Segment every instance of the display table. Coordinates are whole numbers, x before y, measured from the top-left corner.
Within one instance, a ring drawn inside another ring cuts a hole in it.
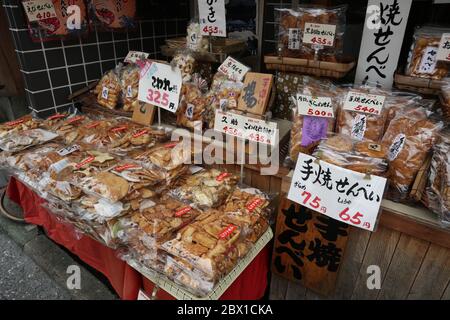
[[[12,176],[6,190],[8,197],[22,207],[26,222],[37,225],[42,226],[52,240],[68,249],[86,263],[106,276],[121,299],[132,300],[136,299],[141,288],[150,296],[154,287],[153,283],[143,276],[139,272],[117,257],[116,251],[87,236],[78,234],[73,226],[62,222],[41,205],[46,201],[36,195],[33,191]],[[267,245],[257,256],[220,298],[237,300],[242,299],[260,299],[264,295],[267,285],[267,276],[269,269],[269,257],[270,249]],[[156,299],[174,299],[172,296],[162,290],[157,290]]]

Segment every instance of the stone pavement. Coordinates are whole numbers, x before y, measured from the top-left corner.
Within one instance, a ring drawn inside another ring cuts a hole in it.
[[[52,241],[36,226],[18,223],[12,221],[0,215],[0,299],[72,299],[105,300],[118,299],[117,295],[111,289],[104,278],[95,271],[91,269]],[[67,272],[70,266],[80,267],[80,289],[74,289],[70,290],[67,286],[68,277],[73,274]],[[9,210],[20,210],[20,208],[10,203],[5,204]]]

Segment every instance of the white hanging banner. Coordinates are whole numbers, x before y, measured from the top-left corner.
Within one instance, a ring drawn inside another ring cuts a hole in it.
[[[198,0],[199,15],[200,19],[200,23],[202,35],[208,35],[222,37],[226,37],[226,27],[225,4],[225,0]]]
[[[362,84],[366,83],[380,86],[389,89],[392,87],[394,74],[396,69],[407,23],[412,0],[369,0],[368,3],[364,28],[355,80],[355,84]]]
[[[318,161],[313,157],[300,152],[287,198],[308,208],[353,226],[368,230],[373,231],[375,226],[386,184],[386,179],[373,175],[368,177],[364,174],[349,170],[322,161]]]
[[[157,106],[172,112],[176,112],[179,103],[179,99],[182,83],[181,71],[177,67],[173,68],[169,65],[155,62],[147,61],[143,68],[141,69],[138,96],[138,100],[152,105]]]

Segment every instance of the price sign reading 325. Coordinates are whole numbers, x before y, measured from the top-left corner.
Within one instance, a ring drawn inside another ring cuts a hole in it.
[[[175,113],[178,107],[180,93],[182,82],[181,73],[179,69],[177,68],[172,69],[172,67],[168,65],[154,62],[147,62],[142,70],[139,85],[138,100],[160,107]]]

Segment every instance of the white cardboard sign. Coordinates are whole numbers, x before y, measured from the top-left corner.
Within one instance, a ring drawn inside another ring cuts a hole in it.
[[[251,69],[230,56],[219,66],[218,70],[227,75],[230,79],[238,81],[242,81],[245,76],[250,70]]]
[[[208,35],[222,37],[226,37],[226,27],[225,4],[225,0],[198,0],[200,23],[201,31],[202,35]]]
[[[325,24],[315,23],[305,23],[304,31],[303,36],[303,42],[309,44],[327,46],[333,46],[335,38],[336,32],[336,25]]]
[[[299,114],[303,115],[312,116],[334,118],[334,111],[332,106],[332,102],[330,97],[315,97],[301,94],[297,94],[297,100],[298,110]]]
[[[450,33],[446,33],[442,35],[437,55],[437,60],[442,61],[450,62]]]
[[[147,61],[141,72],[141,76],[139,84],[138,100],[167,110],[171,112],[176,112],[179,103],[179,99],[182,83],[182,78],[180,70],[177,67],[173,68],[169,65],[155,62]]]
[[[239,138],[260,143],[271,145],[275,145],[277,142],[277,124],[273,122],[268,122],[258,119],[252,118],[229,112],[224,112],[216,109],[214,130]]]
[[[386,97],[381,95],[368,94],[354,91],[349,91],[344,102],[343,109],[352,111],[363,112],[363,113],[379,115],[383,107]]]
[[[300,152],[288,195],[288,199],[320,213],[353,226],[367,230],[373,231],[375,226],[386,184],[386,179],[372,175],[368,180],[364,174],[342,168],[322,161],[318,161],[313,157]]]

